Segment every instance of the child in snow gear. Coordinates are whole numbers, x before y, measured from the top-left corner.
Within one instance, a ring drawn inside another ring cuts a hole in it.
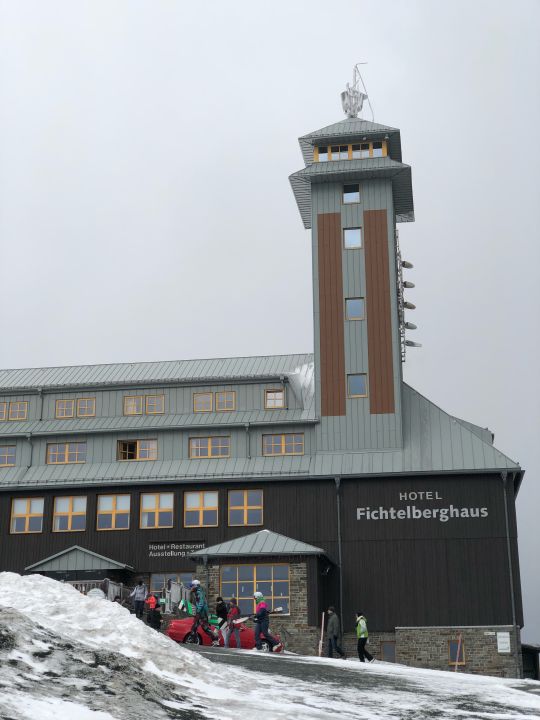
[[[338,643],[341,635],[339,617],[335,612],[335,608],[331,605],[328,609],[328,622],[327,626],[328,648],[328,657],[333,658],[333,650],[335,650],[342,659],[345,659],[345,654],[341,647]]]
[[[133,590],[129,596],[133,598],[135,613],[137,618],[142,619],[144,611],[144,607],[147,596],[147,589],[142,580],[140,580]]]
[[[262,649],[261,633],[264,638],[265,638],[273,652],[278,652],[282,649],[282,644],[269,634],[269,611],[265,600],[261,592],[258,591],[254,593],[254,598],[256,603],[255,624],[255,641],[257,651]]]
[[[233,631],[235,635],[236,645],[237,650],[241,648],[240,633],[238,626],[234,624],[234,621],[239,619],[240,614],[240,610],[239,610],[236,598],[231,598],[229,605],[229,608],[227,616],[227,626],[224,645],[227,649],[229,647],[230,639]]]
[[[216,633],[210,628],[208,615],[209,611],[205,594],[201,586],[199,581],[195,579],[190,583],[191,593],[191,601],[195,608],[195,615],[193,624],[191,629],[190,634],[195,636],[199,625],[205,633],[212,639],[212,645],[217,646],[219,643],[219,633]]]
[[[356,632],[358,640],[357,650],[358,648],[358,655],[360,662],[365,662],[366,658],[370,664],[374,659],[373,657],[365,648],[368,638],[367,620],[361,611],[357,611],[356,616]]]
[[[154,629],[159,632],[161,628],[162,619],[161,610],[161,606],[158,602],[153,608],[148,611],[147,617],[147,621],[148,625]]]

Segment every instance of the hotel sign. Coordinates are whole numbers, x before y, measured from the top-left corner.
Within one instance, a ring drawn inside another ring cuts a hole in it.
[[[206,543],[201,541],[197,542],[176,541],[174,542],[161,542],[149,543],[148,550],[148,558],[186,558],[195,551],[202,549],[206,547]]]
[[[434,491],[414,491],[397,493],[396,506],[357,507],[357,521],[410,520],[430,519],[445,523],[453,519],[462,518],[488,518],[489,512],[487,507],[463,507],[452,503],[448,504],[440,492]],[[430,502],[431,507],[417,507],[418,500],[425,506],[426,501]]]

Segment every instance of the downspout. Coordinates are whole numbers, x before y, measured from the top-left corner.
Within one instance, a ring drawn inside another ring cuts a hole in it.
[[[339,612],[343,628],[343,589],[342,566],[342,547],[341,524],[341,506],[340,489],[341,477],[335,477],[336,497],[337,528],[338,556],[339,580]]]
[[[511,601],[512,619],[512,623],[516,641],[516,676],[518,679],[521,675],[520,665],[518,657],[518,648],[517,643],[518,637],[516,617],[516,610],[514,590],[513,565],[512,560],[511,545],[509,529],[509,517],[507,493],[508,483],[508,473],[504,471],[501,475],[503,483],[505,518],[506,535],[507,555],[510,583]]]
[[[246,438],[246,449],[247,459],[251,459],[250,438],[250,424],[246,422],[245,426]]]
[[[29,469],[33,464],[33,456],[34,448],[32,439],[32,435],[33,434],[29,433],[26,435],[26,439],[30,446],[30,459],[26,469]]]
[[[39,399],[39,407],[38,420],[42,422],[43,416],[43,388],[39,388],[38,387],[37,392]]]

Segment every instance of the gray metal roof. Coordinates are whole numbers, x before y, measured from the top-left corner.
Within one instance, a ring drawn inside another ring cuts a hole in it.
[[[255,533],[211,546],[192,553],[190,557],[194,559],[205,557],[229,557],[248,556],[311,555],[325,555],[325,551],[312,545],[290,538],[266,529]]]
[[[313,354],[286,355],[149,362],[57,367],[49,368],[13,369],[0,370],[0,391],[7,392],[49,388],[94,387],[113,385],[128,385],[133,386],[149,384],[182,383],[191,383],[217,381],[223,382],[244,379],[276,378],[293,372],[299,366],[313,361]]]
[[[82,434],[87,435],[114,432],[135,432],[140,431],[149,432],[153,431],[214,428],[227,428],[263,425],[281,425],[309,423],[316,422],[313,403],[308,408],[293,410],[262,410],[213,413],[197,413],[174,415],[113,416],[59,420],[55,419],[39,421],[1,423],[0,428],[0,437],[51,436]]]
[[[394,206],[397,222],[407,222],[414,221],[414,210],[412,188],[411,167],[388,157],[364,159],[315,162],[291,175],[289,179],[294,193],[304,226],[310,228],[312,219],[311,184],[319,182],[345,182],[349,180],[387,178],[392,179]]]
[[[503,470],[520,471],[520,465],[492,446],[486,434],[482,437],[481,429],[459,420],[446,413],[409,386],[403,384],[403,448],[391,450],[350,453],[317,453],[300,456],[266,457],[238,457],[223,459],[182,459],[170,461],[87,463],[71,465],[38,465],[29,467],[8,467],[0,469],[0,488],[30,488],[64,486],[131,485],[153,482],[179,482],[194,481],[201,483],[241,479],[256,482],[286,478],[309,478],[343,476],[380,476],[398,474],[461,473],[499,472]]]
[[[299,138],[300,145],[304,160],[307,165],[313,162],[313,147],[323,140],[330,144],[334,141],[349,139],[370,139],[388,136],[390,157],[401,162],[401,149],[400,134],[399,129],[375,123],[359,118],[347,118],[307,134]]]
[[[134,570],[131,566],[127,565],[98,554],[85,548],[76,545],[61,551],[38,562],[26,567],[25,570],[42,571],[75,571],[90,570],[127,569]]]

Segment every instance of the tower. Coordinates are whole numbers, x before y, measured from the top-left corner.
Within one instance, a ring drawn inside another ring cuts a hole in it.
[[[402,445],[402,373],[403,313],[398,300],[398,283],[401,273],[398,255],[396,223],[414,221],[411,169],[402,162],[400,134],[398,129],[356,117],[366,96],[359,92],[356,85],[341,95],[347,119],[304,135],[299,141],[306,167],[291,175],[290,180],[304,226],[312,231],[316,411],[320,421],[317,432],[317,450],[323,452],[399,449]]]

